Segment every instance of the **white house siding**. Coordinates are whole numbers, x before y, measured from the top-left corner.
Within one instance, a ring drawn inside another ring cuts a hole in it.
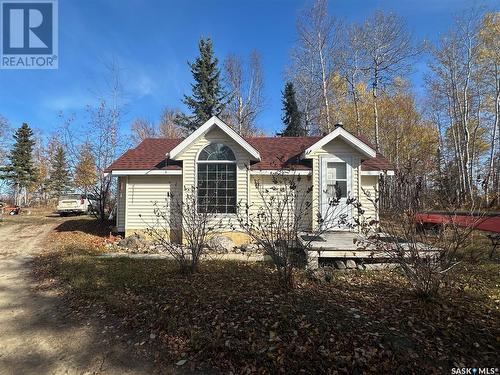
[[[262,199],[255,187],[255,181],[259,180],[264,186],[272,186],[272,177],[264,175],[250,175],[248,170],[249,156],[245,150],[219,129],[215,128],[199,138],[176,158],[183,161],[183,171],[182,176],[128,176],[119,178],[120,183],[125,184],[126,188],[120,193],[117,217],[117,225],[119,229],[124,228],[127,236],[137,230],[144,230],[156,220],[153,202],[157,202],[164,206],[167,195],[170,191],[177,196],[184,196],[184,189],[188,189],[196,185],[196,162],[198,154],[205,146],[211,143],[224,143],[232,149],[237,161],[237,201],[244,205],[248,203],[255,211]],[[378,180],[378,176],[360,176],[361,169],[360,164],[362,155],[358,151],[342,140],[336,139],[308,156],[312,160],[313,170],[311,176],[301,176],[303,188],[313,185],[312,200],[313,206],[309,214],[304,217],[304,230],[315,226],[315,218],[318,211],[320,192],[320,158],[327,155],[342,156],[348,155],[352,158],[351,189],[351,195],[359,199],[365,211],[365,218],[378,218],[377,210],[362,190],[366,190],[374,198],[376,193]],[[228,226],[220,230],[231,237],[236,244],[247,242],[248,238],[244,233],[233,230]],[[236,223],[236,214],[223,215],[232,223]]]
[[[364,219],[368,221],[373,220],[373,219],[378,220],[378,213],[376,200],[378,197],[378,176],[368,176],[364,175],[366,176],[361,176],[361,185],[360,202],[364,211]]]
[[[269,197],[273,195],[273,192],[260,194],[259,189],[263,191],[277,186],[273,182],[273,177],[268,175],[263,175],[257,176],[255,175],[251,176],[250,185],[250,213],[254,214],[258,212],[259,207],[263,207],[263,202],[265,197]],[[305,200],[306,198],[310,203],[312,199],[312,193],[307,194],[306,192],[310,187],[312,182],[310,176],[296,176],[294,178],[298,185],[296,190],[297,194],[297,203],[305,204]],[[310,207],[304,216],[302,216],[301,230],[310,230],[312,221],[312,211]],[[256,187],[256,182],[258,182],[260,187]]]
[[[237,201],[244,205],[246,204],[249,191],[248,175],[249,155],[242,147],[228,136],[228,135],[218,128],[213,128],[195,141],[179,155],[175,158],[183,161],[183,184],[185,189],[189,191],[194,186],[196,186],[196,163],[199,152],[206,146],[211,143],[222,143],[231,148],[235,155],[237,167]],[[230,230],[230,224],[236,223],[236,216],[233,214],[224,214],[223,218],[227,218],[227,230]],[[241,242],[243,238],[236,238],[238,235],[232,235],[237,242]]]
[[[126,209],[125,205],[126,199],[126,181],[127,177],[118,177],[117,188],[118,192],[117,209],[116,215],[117,221],[117,229],[120,233],[125,231],[125,215]]]
[[[144,230],[155,223],[157,218],[154,212],[155,207],[154,203],[157,202],[159,208],[164,209],[167,205],[168,194],[171,193],[171,196],[180,198],[182,195],[182,180],[181,176],[128,176],[125,195],[126,214],[125,229],[128,234],[134,230]],[[171,206],[175,206],[171,197],[168,204],[169,210]]]
[[[342,157],[343,156],[349,156],[352,158],[351,189],[350,195],[358,199],[360,189],[359,188],[359,170],[362,154],[343,140],[339,139],[335,139],[314,152],[308,157],[312,159],[313,167],[313,179],[314,183],[313,188],[313,212],[317,214],[319,207],[320,195],[321,189],[320,182],[320,161],[321,157],[330,155]],[[312,226],[315,227],[316,223],[312,221]],[[353,216],[356,214],[353,211]]]

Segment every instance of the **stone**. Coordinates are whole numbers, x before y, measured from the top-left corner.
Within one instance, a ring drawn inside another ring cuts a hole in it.
[[[181,359],[183,360],[180,360],[177,362],[176,363],[177,366],[182,366],[188,361],[185,359]]]
[[[368,270],[391,270],[397,267],[397,265],[390,263],[373,263],[369,264],[365,264],[365,269]]]
[[[251,244],[243,244],[240,248],[241,252],[246,253],[252,254],[255,253],[259,253],[260,251],[259,245],[250,243]]]
[[[360,270],[364,270],[364,265],[360,263],[358,264],[357,265],[357,269]]]
[[[316,255],[309,254],[309,257],[308,255],[307,260],[306,269],[310,270],[314,270],[318,269],[319,265],[319,263],[318,256]]]
[[[329,282],[333,281],[335,269],[331,267],[325,266],[324,267],[320,267],[316,269],[310,269],[310,268],[306,270],[306,274],[309,280],[317,282],[325,282],[329,283]]]
[[[328,282],[328,283],[333,281],[334,277],[334,269],[331,267],[323,267],[322,270],[322,277],[323,281]]]
[[[134,235],[126,237],[118,242],[118,246],[127,248],[128,249],[134,249],[136,250],[144,246],[145,246],[145,241],[140,235],[136,234],[134,234]]]
[[[207,244],[210,249],[216,251],[216,252],[227,253],[230,251],[234,250],[235,246],[234,242],[228,237],[226,236],[220,235],[216,235],[214,236],[208,240],[208,244]]]
[[[344,262],[339,260],[337,260],[336,262],[335,260],[335,265],[337,269],[341,269],[342,270],[346,269],[346,266]]]
[[[356,262],[353,260],[347,260],[345,264],[348,269],[355,269],[356,267]]]

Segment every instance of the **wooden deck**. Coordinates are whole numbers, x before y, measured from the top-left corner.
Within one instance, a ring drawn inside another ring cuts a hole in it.
[[[314,238],[310,245],[310,252],[318,253],[318,256],[322,258],[365,258],[374,257],[375,255],[373,251],[369,249],[361,249],[359,242],[355,244],[355,239],[362,240],[363,238],[359,233],[343,231],[337,231],[335,232],[328,232],[324,233],[318,238]],[[303,233],[300,237],[302,241],[309,241],[310,239],[307,234]],[[381,253],[379,257],[383,257]]]
[[[383,260],[392,257],[387,252],[381,251],[369,246],[363,245],[363,236],[359,233],[343,231],[325,233],[311,241],[310,246],[309,256],[319,258],[352,259],[358,259]],[[422,253],[420,254],[431,256],[439,249],[433,249],[423,243],[419,243]],[[300,236],[302,241],[310,241],[310,237],[305,233]],[[410,244],[399,242],[399,246],[410,249]],[[390,235],[385,235],[389,239]]]

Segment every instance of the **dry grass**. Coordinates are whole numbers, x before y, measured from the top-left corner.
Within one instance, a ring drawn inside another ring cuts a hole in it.
[[[102,251],[97,239],[102,238],[81,230],[76,232],[60,232],[55,239],[53,250],[36,260],[36,271],[42,281],[56,280],[62,291],[75,308],[90,306],[108,311],[129,328],[155,333],[159,338],[162,360],[171,363],[187,358],[187,365],[200,368],[212,367],[236,373],[254,372],[265,373],[333,373],[413,373],[426,370],[432,373],[449,373],[454,366],[493,366],[497,360],[499,331],[500,269],[498,264],[472,265],[464,262],[438,300],[430,302],[420,301],[409,293],[405,280],[395,272],[356,272],[336,275],[331,283],[308,280],[305,273],[299,272],[297,289],[287,293],[278,288],[274,271],[265,265],[230,262],[204,262],[199,273],[190,277],[178,275],[174,264],[167,260],[154,260],[94,257]],[[97,226],[100,237],[107,232]]]

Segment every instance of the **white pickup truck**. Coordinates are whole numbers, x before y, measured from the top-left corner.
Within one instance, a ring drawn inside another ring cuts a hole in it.
[[[97,202],[94,197],[83,194],[67,194],[59,197],[57,207],[57,213],[61,216],[66,216],[70,214],[81,214],[90,213],[97,209]]]

